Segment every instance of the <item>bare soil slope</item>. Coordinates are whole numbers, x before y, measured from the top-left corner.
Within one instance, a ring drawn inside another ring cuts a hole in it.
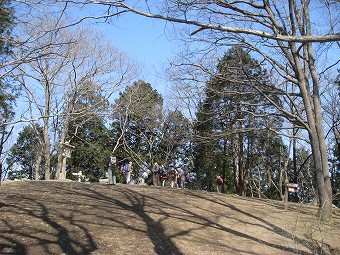
[[[198,191],[119,184],[114,186],[73,182],[45,181],[11,181],[3,184],[0,188],[0,254],[106,254],[210,254],[326,254],[340,254],[340,210],[335,208],[333,223],[326,225],[318,224],[315,207],[295,204],[290,204],[288,211],[284,211],[281,203],[268,200],[262,200]]]

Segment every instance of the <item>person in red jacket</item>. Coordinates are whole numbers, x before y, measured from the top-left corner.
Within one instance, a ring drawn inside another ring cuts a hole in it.
[[[223,184],[223,178],[221,176],[217,176],[216,178],[216,182],[217,192],[220,193],[221,193]]]

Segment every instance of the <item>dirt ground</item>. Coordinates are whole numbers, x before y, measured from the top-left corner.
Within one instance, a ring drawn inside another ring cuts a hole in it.
[[[340,254],[340,209],[335,209],[332,223],[326,225],[318,224],[315,207],[290,203],[288,212],[284,210],[282,204],[278,202],[200,191],[118,184],[114,186],[103,184],[90,184],[67,181],[7,181],[0,188],[0,254],[30,254],[34,255],[45,254],[137,254],[203,254],[262,254]]]

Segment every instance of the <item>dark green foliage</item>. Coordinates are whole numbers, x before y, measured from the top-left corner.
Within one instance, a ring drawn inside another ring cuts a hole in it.
[[[2,77],[0,80],[0,157],[2,157],[4,150],[4,146],[7,141],[14,128],[6,124],[13,120],[15,114],[13,108],[17,94],[16,89],[13,85],[9,77]],[[10,48],[11,44],[10,39],[14,23],[13,10],[10,6],[11,1],[4,0],[0,2],[0,65],[2,67],[10,53]],[[5,173],[9,170],[3,163],[3,172]]]
[[[66,137],[66,141],[70,141],[70,144],[75,147],[71,155],[71,158],[67,160],[67,166],[66,168],[67,178],[74,179],[78,178],[71,173],[76,173],[80,171],[91,181],[94,182],[105,176],[106,166],[106,159],[112,149],[110,146],[112,137],[111,137],[107,128],[105,125],[105,120],[101,115],[101,113],[105,113],[108,108],[108,102],[102,96],[100,91],[91,89],[96,85],[86,80],[78,89],[80,90],[69,92],[72,93],[78,93],[82,94],[74,105],[72,111],[82,113],[74,116],[71,121],[68,129],[68,133]]]
[[[80,171],[91,181],[97,181],[101,178],[105,177],[105,173],[107,170],[107,158],[112,150],[111,141],[112,137],[110,137],[108,128],[107,130],[102,119],[98,117],[99,118],[94,118],[82,124],[75,123],[70,126],[72,127],[69,131],[69,135],[77,133],[71,141],[71,143],[75,148],[70,159],[68,161],[68,174],[67,178],[74,179],[76,178],[71,174]],[[77,131],[73,130],[77,126]]]
[[[270,186],[271,180],[277,181],[281,161],[279,149],[283,146],[281,139],[267,129],[269,127],[277,129],[281,126],[280,119],[275,114],[275,110],[269,102],[266,97],[280,104],[279,98],[273,93],[266,70],[244,50],[238,47],[233,47],[226,53],[217,66],[217,73],[206,86],[205,97],[201,103],[197,113],[195,140],[195,168],[201,180],[202,189],[215,190],[215,177],[220,174],[225,180],[224,187],[225,192],[232,192],[236,191],[242,195],[253,193],[253,189],[249,189],[253,183],[261,179],[264,190],[260,189],[262,194],[272,197],[277,195]],[[261,176],[255,173],[256,168],[260,169]],[[269,166],[271,170],[267,173],[264,172]],[[270,157],[264,157],[268,153]]]
[[[178,158],[191,158],[191,144],[190,140],[191,138],[191,134],[190,125],[188,120],[180,111],[176,110],[175,111],[171,111],[165,116],[161,131],[161,136],[159,139],[159,144],[157,148],[157,151],[155,160],[158,162],[162,162],[166,164],[173,162]]]
[[[43,148],[41,144],[43,133],[42,127],[37,125],[33,126],[27,126],[18,134],[18,138],[15,144],[13,145],[7,158],[7,165],[9,166],[8,175],[9,179],[19,178],[23,178],[34,179],[34,173],[36,161],[37,157],[43,153]],[[37,178],[40,179],[40,176]]]
[[[5,54],[6,56],[10,51],[11,42],[10,42],[12,30],[13,29],[14,23],[13,9],[11,6],[11,0],[2,0],[4,1],[0,1],[0,52],[1,60]]]
[[[124,133],[124,146],[117,152],[117,156],[123,161],[128,161],[133,159],[138,160],[140,164],[143,161],[150,162],[155,156],[155,151],[158,145],[159,140],[158,135],[160,133],[163,117],[162,112],[163,100],[161,95],[157,91],[152,88],[150,84],[143,81],[139,81],[128,87],[120,94],[119,98],[115,101],[112,126],[117,135]]]

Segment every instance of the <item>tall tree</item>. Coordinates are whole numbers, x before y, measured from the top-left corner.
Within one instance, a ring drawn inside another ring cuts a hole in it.
[[[10,77],[4,77],[0,74],[0,162],[1,160],[0,169],[0,184],[3,177],[2,173],[5,172],[4,164],[2,164],[3,156],[5,149],[5,145],[8,139],[12,132],[13,127],[7,126],[6,123],[12,121],[15,114],[13,109],[13,105],[15,101],[16,93],[16,88],[14,87]],[[3,65],[6,60],[11,52],[11,40],[12,32],[14,25],[14,12],[10,0],[0,1],[0,60],[1,72],[5,72]]]
[[[159,140],[160,133],[163,117],[162,113],[163,99],[161,95],[155,90],[154,90],[150,84],[140,80],[141,81],[134,82],[133,85],[126,87],[125,91],[120,93],[119,97],[115,102],[113,115],[114,123],[118,133],[122,137],[121,142],[127,157],[139,163],[146,161],[150,163],[154,163],[155,153],[155,149]]]
[[[163,160],[165,164],[173,162],[179,157],[184,158],[189,156],[191,150],[188,147],[192,138],[190,124],[187,118],[183,114],[183,113],[176,109],[165,114],[163,122],[161,125],[161,133],[159,139],[158,137],[159,142],[157,148],[157,154],[158,156],[157,161],[160,162]]]
[[[213,158],[220,154],[221,163],[217,166],[215,162],[209,162],[210,172],[212,167],[220,170],[214,173],[214,175],[231,176],[228,169],[232,169],[234,182],[236,191],[241,195],[246,195],[250,179],[250,172],[255,166],[260,164],[258,157],[272,146],[276,135],[267,129],[273,127],[278,128],[280,124],[280,119],[275,114],[274,108],[268,102],[266,98],[267,96],[280,105],[279,98],[274,94],[272,94],[271,86],[266,72],[256,60],[251,58],[249,54],[240,47],[232,47],[224,56],[220,61],[217,67],[217,73],[213,75],[205,90],[206,94],[206,98],[203,102],[203,106],[199,112],[196,126],[198,131],[199,137],[197,149],[210,143],[209,147],[203,155],[199,156],[200,160],[208,155]],[[261,87],[266,92],[266,97],[262,95],[258,93],[254,86]],[[268,174],[268,181],[267,186],[270,190],[272,183],[271,174]],[[209,174],[211,183],[214,177]],[[264,169],[269,169],[268,164]],[[205,130],[205,134],[201,132]]]
[[[333,186],[332,186],[334,196],[340,188],[340,110],[339,106],[340,94],[340,70],[338,70],[336,78],[332,80],[331,78],[329,81],[329,85],[328,89],[324,95],[326,103],[323,108],[325,115],[326,123],[330,128],[330,129],[327,135],[331,152],[329,161],[331,170],[331,178]]]
[[[12,30],[14,23],[14,18],[13,13],[14,15],[13,9],[11,6],[11,0],[4,0],[0,2],[0,55],[2,60],[10,51]]]

